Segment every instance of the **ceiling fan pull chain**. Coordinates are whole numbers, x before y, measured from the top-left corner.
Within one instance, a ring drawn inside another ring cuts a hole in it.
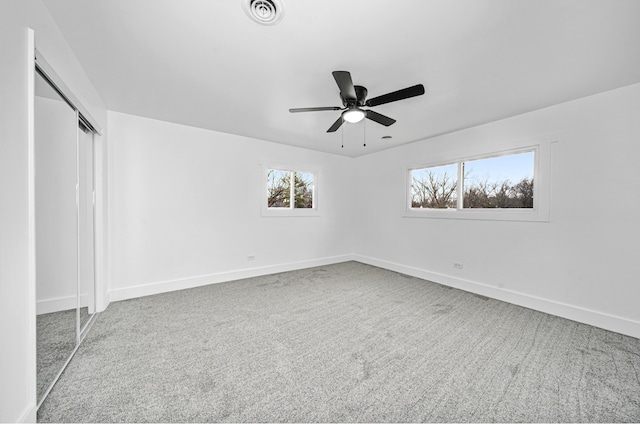
[[[366,120],[363,120],[363,144],[365,148],[366,146]]]
[[[341,148],[344,148],[344,126],[342,126],[341,135],[342,139],[341,140],[342,143]]]

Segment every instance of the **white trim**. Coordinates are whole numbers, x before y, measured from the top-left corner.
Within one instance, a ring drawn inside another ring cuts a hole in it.
[[[102,128],[98,125],[96,121],[68,87],[42,55],[41,52],[35,49],[34,60],[34,66],[37,66],[46,76],[55,87],[56,91],[59,91],[61,95],[70,105],[73,109],[77,111],[88,124],[91,125],[98,134],[102,134]]]
[[[37,416],[37,359],[36,330],[36,257],[35,192],[35,62],[34,55],[29,54],[27,67],[28,127],[28,160],[27,167],[28,177],[28,268],[28,278],[27,283],[29,300],[27,309],[29,334],[33,335],[28,342],[25,353],[28,358],[28,363],[33,365],[29,367],[26,377],[28,382],[27,391],[32,400],[27,403],[24,411],[19,418],[18,422],[36,422]],[[35,51],[35,31],[27,27],[27,47],[28,53]]]
[[[510,290],[502,289],[485,284],[423,269],[360,255],[354,253],[353,260],[441,284],[509,303],[604,329],[640,339],[640,322],[617,316],[573,305],[542,298]]]
[[[129,286],[125,288],[110,290],[108,296],[110,302],[135,298],[179,290],[193,288],[207,285],[272,274],[319,266],[329,265],[354,260],[353,255],[350,254],[281,264],[222,272],[206,275],[189,277],[182,279],[170,280]]]
[[[94,244],[95,248],[94,252],[95,258],[94,268],[95,272],[94,290],[95,300],[95,308],[96,312],[104,311],[108,305],[107,293],[108,269],[108,256],[110,239],[108,229],[108,220],[109,214],[107,202],[108,202],[108,156],[105,133],[101,135],[94,134],[94,182],[95,200],[94,211],[95,215],[94,220]]]

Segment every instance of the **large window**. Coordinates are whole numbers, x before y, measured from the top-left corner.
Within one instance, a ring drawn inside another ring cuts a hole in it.
[[[548,170],[549,160],[549,148],[547,144],[477,156],[429,166],[411,168],[407,169],[408,183],[407,191],[408,195],[406,216],[415,217],[461,218],[470,219],[543,220],[548,220],[548,176],[540,176],[542,169]],[[537,186],[543,181],[543,189]],[[545,166],[540,166],[541,161]]]
[[[315,173],[306,171],[271,168],[269,166],[266,170],[266,197],[263,207],[263,214],[279,216],[308,215],[317,210],[316,181]]]

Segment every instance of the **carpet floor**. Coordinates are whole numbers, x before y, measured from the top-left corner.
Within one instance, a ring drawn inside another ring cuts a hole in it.
[[[98,316],[93,328],[38,413],[39,422],[636,422],[640,421],[640,340],[360,263],[345,263],[212,285],[113,303]]]
[[[37,315],[36,320],[37,384],[37,399],[40,400],[66,362],[76,346],[76,309]],[[88,308],[83,306],[80,310],[80,321],[84,326],[89,318]]]
[[[40,400],[61,369],[71,354],[76,344],[76,309],[57,312],[39,315],[36,317],[37,365],[37,399]]]

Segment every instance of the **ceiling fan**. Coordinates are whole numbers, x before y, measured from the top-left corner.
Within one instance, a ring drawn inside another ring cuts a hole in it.
[[[396,122],[396,120],[369,109],[361,109],[364,107],[372,107],[413,97],[425,94],[424,86],[420,84],[392,92],[370,99],[366,99],[368,92],[365,87],[353,84],[351,76],[348,71],[334,71],[332,74],[340,90],[340,96],[344,107],[323,107],[293,108],[288,111],[292,113],[318,111],[332,111],[343,110],[342,114],[326,132],[334,132],[345,122],[355,123],[360,121],[365,118],[372,120],[382,125],[389,126]]]

